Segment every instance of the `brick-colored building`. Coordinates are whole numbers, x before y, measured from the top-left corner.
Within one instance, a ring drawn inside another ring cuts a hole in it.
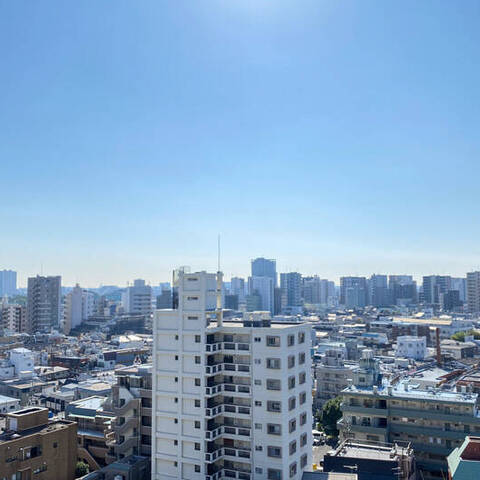
[[[48,421],[48,409],[39,407],[30,407],[7,414],[5,428],[0,437],[0,478],[20,478],[24,480],[73,480],[75,476],[75,467],[77,459],[77,426],[75,422],[60,420]]]

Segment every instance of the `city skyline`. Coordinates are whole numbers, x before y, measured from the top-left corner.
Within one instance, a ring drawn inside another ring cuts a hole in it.
[[[29,15],[25,15],[25,2],[3,2],[0,11],[0,39],[3,46],[0,140],[2,202],[0,209],[3,225],[0,265],[17,268],[23,285],[27,275],[41,272],[63,275],[67,284],[122,283],[139,276],[153,282],[170,278],[171,266],[189,264],[194,268],[216,268],[216,235],[221,232],[223,271],[246,277],[249,259],[258,251],[279,260],[278,271],[295,270],[330,277],[371,272],[463,273],[480,267],[480,219],[475,205],[479,162],[478,113],[480,105],[478,56],[480,6],[478,2],[408,1],[399,3],[314,1],[221,1],[187,3],[146,1],[137,9],[127,2],[111,5],[89,1],[73,5],[54,0],[42,5],[28,4]]]

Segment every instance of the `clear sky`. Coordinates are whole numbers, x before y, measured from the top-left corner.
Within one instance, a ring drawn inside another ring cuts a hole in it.
[[[480,2],[476,0],[356,0],[104,0],[0,0],[0,268],[17,268],[22,286],[31,274],[61,274],[66,285],[79,281],[83,286],[126,282],[140,276],[153,283],[169,280],[172,267],[189,264],[194,269],[216,270],[216,233],[222,234],[222,265],[226,275],[248,275],[251,258],[261,255],[277,259],[278,271],[295,270],[334,279],[346,274],[395,273],[461,275],[480,266]]]

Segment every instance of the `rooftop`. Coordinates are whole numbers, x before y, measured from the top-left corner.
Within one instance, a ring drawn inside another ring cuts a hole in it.
[[[66,420],[54,420],[44,425],[40,425],[27,430],[24,430],[20,432],[7,431],[0,434],[0,444],[26,437],[27,436],[37,434],[47,434],[61,429],[68,428],[72,425],[75,425],[75,422],[70,421]]]

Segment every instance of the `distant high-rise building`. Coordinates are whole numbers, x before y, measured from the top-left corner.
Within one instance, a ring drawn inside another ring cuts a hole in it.
[[[245,293],[246,295],[245,286],[245,281],[243,278],[237,277],[232,277],[231,279],[230,286],[230,290],[232,295],[237,295],[238,297],[238,302],[240,303],[244,303],[245,301]]]
[[[239,306],[238,295],[232,294],[226,294],[224,298],[224,303],[225,309],[238,310]]]
[[[78,284],[65,296],[64,313],[64,333],[69,334],[71,330],[81,325],[83,318],[82,311],[83,313],[83,290]]]
[[[300,273],[294,272],[288,273],[280,273],[280,286],[282,293],[282,305],[289,307],[300,307],[303,305],[301,292],[302,288],[302,278]]]
[[[20,333],[26,331],[26,309],[23,305],[15,304],[2,303],[0,306],[0,328],[11,331],[11,332]]]
[[[322,298],[322,281],[317,275],[312,277],[302,277],[302,298],[306,304],[319,304],[326,303],[325,298]]]
[[[150,315],[152,312],[152,288],[144,283],[146,282],[141,279],[136,279],[133,286],[127,287],[126,291],[122,295],[122,304],[125,312],[128,313],[138,315]]]
[[[417,284],[416,283],[411,275],[389,275],[389,288],[390,300],[393,305],[409,305],[416,304],[418,300]]]
[[[430,305],[440,305],[440,294],[443,294],[451,290],[451,277],[449,276],[429,275],[431,276],[423,276],[423,295],[424,303]]]
[[[341,277],[340,282],[340,304],[341,304],[348,308],[360,308],[365,307],[368,303],[368,292],[367,281],[365,277]]]
[[[0,270],[0,297],[7,296],[11,296],[16,293],[17,285],[17,272],[12,270]]]
[[[274,290],[273,281],[271,277],[265,276],[261,276],[257,277],[249,277],[248,284],[249,296],[257,294],[261,297],[261,310],[268,311],[273,314],[274,308]]]
[[[458,278],[452,277],[451,280],[451,290],[455,291],[456,289],[459,293],[459,300],[462,302],[466,302],[466,278]]]
[[[172,307],[172,292],[171,288],[162,288],[161,293],[160,295],[157,295],[156,300],[156,308],[159,309],[171,309]]]
[[[61,276],[39,276],[28,278],[27,303],[27,328],[30,333],[45,332],[60,328],[62,319],[62,315]]]
[[[261,257],[255,259],[251,261],[251,277],[268,277],[272,279],[273,283],[273,288],[277,287],[277,282],[276,261],[272,259],[266,259]]]
[[[370,278],[368,283],[369,287],[369,303],[376,307],[384,307],[390,305],[390,298],[388,286],[387,275],[374,274]]]
[[[467,273],[467,309],[469,313],[480,313],[480,270],[479,271]]]

